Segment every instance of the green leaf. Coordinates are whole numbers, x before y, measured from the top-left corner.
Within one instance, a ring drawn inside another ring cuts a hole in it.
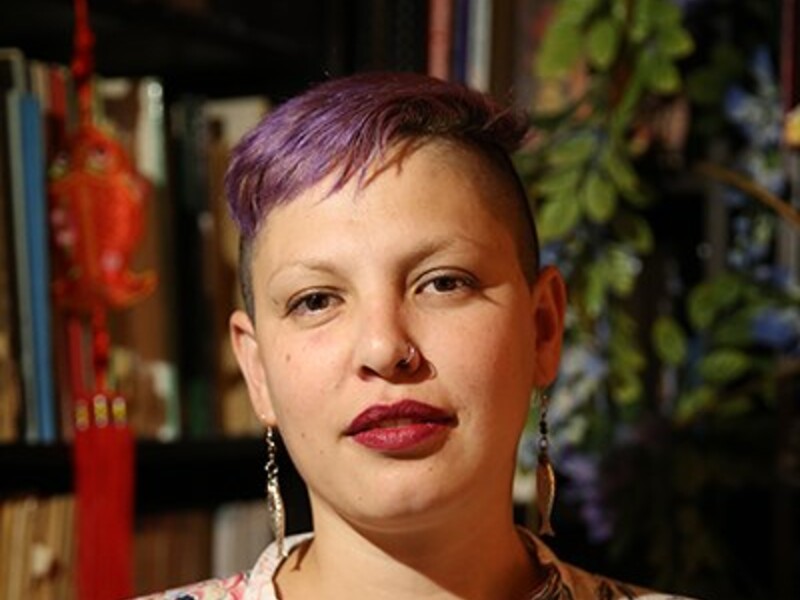
[[[539,213],[537,221],[538,231],[542,243],[562,238],[576,226],[581,216],[580,203],[575,195],[568,193],[561,193],[545,201]]]
[[[629,9],[629,4],[628,0],[612,0],[611,11],[612,17],[621,23],[625,23],[628,21]]]
[[[581,56],[582,46],[582,37],[580,29],[577,25],[566,20],[557,20],[547,30],[536,58],[536,74],[543,78],[557,78],[568,74],[576,65]]]
[[[673,366],[678,366],[684,363],[686,359],[688,346],[686,335],[682,327],[673,318],[666,316],[661,316],[655,322],[652,329],[652,339],[654,348],[657,355],[664,363]]]
[[[646,208],[651,203],[651,198],[643,191],[639,189],[632,190],[621,190],[620,195],[631,205],[637,208]]]
[[[753,341],[752,334],[752,319],[755,311],[753,307],[749,306],[722,320],[715,326],[711,332],[711,340],[717,346],[737,347],[740,348],[750,345]]]
[[[552,166],[561,167],[574,166],[585,162],[590,158],[597,148],[597,141],[595,137],[588,133],[582,133],[571,137],[552,148],[549,154],[549,162]]]
[[[669,0],[653,0],[652,5],[652,11],[649,16],[654,24],[661,27],[673,26],[680,23],[682,18],[682,14],[680,8],[673,2]]]
[[[659,39],[661,51],[667,56],[671,58],[682,58],[692,53],[695,47],[693,39],[687,31],[680,26],[676,26],[665,29],[661,32]]]
[[[614,371],[635,373],[640,371],[646,364],[646,360],[636,343],[635,338],[629,335],[617,335],[613,335],[609,344],[609,354]]]
[[[582,191],[582,198],[587,217],[594,222],[599,223],[606,223],[613,215],[617,206],[617,196],[614,187],[607,181],[596,171],[590,171],[587,177],[585,186]]]
[[[652,91],[659,94],[671,94],[679,91],[681,84],[681,78],[680,73],[676,66],[670,61],[666,59],[658,60],[652,62],[647,73],[647,88]]]
[[[610,131],[615,138],[619,139],[628,134],[628,130],[634,117],[639,102],[643,94],[646,80],[645,72],[640,66],[637,60],[637,65],[633,72],[628,84],[623,93],[620,101],[611,115]]]
[[[715,399],[715,393],[714,389],[706,386],[702,386],[683,394],[678,398],[675,416],[676,420],[680,423],[685,424],[691,421],[704,411],[709,409],[714,403]]]
[[[640,378],[633,373],[628,372],[624,373],[620,373],[621,376],[613,381],[611,386],[613,397],[617,404],[622,406],[631,405],[640,400],[643,394],[643,387]]]
[[[702,359],[699,366],[699,372],[708,383],[722,384],[730,382],[742,376],[750,367],[751,361],[746,353],[736,350],[716,350]]]
[[[621,152],[610,150],[603,155],[602,163],[611,179],[619,190],[624,191],[631,191],[637,188],[638,181],[638,177],[627,158]]]
[[[606,18],[596,21],[590,28],[587,39],[587,55],[590,64],[603,72],[608,69],[617,57],[621,39],[619,23],[611,18]]]
[[[742,296],[744,288],[741,282],[733,275],[723,274],[711,280],[703,282],[695,287],[689,294],[687,304],[688,317],[691,324],[697,331],[702,331],[708,328],[722,312],[737,304]]]
[[[559,12],[559,18],[576,25],[581,25],[591,13],[598,5],[601,0],[563,0]]]
[[[657,0],[639,0],[634,3],[632,21],[630,27],[630,37],[633,42],[640,43],[646,39],[656,24],[653,17],[655,10],[654,6]]]
[[[621,241],[630,245],[634,250],[640,254],[647,254],[651,252],[654,246],[654,240],[652,230],[647,220],[639,216],[629,213],[621,214],[619,210],[616,216],[612,223],[613,230],[617,236]]]
[[[577,195],[577,188],[581,173],[581,169],[575,168],[567,168],[565,169],[551,170],[533,185],[541,195],[551,196],[566,192]]]
[[[607,276],[611,289],[620,297],[627,297],[633,290],[636,279],[641,269],[641,264],[638,258],[634,256],[627,250],[621,247],[614,247],[608,252],[606,264],[607,264]]]
[[[600,258],[585,268],[586,276],[586,286],[584,296],[584,308],[587,314],[592,318],[599,316],[603,311],[606,305],[606,295],[609,284],[607,274],[607,270],[604,259]]]

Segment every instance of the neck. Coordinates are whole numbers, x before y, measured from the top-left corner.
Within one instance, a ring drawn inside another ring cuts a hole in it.
[[[542,574],[537,572],[513,524],[512,509],[509,505],[504,514],[471,519],[440,519],[424,527],[411,530],[376,531],[365,527],[357,527],[317,506],[314,518],[315,538],[306,552],[293,555],[276,579],[282,595],[287,599],[312,597],[386,600],[423,599],[520,599],[538,584]]]

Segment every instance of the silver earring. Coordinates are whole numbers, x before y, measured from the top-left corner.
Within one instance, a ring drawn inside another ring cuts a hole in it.
[[[285,534],[285,513],[283,501],[281,496],[278,476],[279,472],[277,460],[277,451],[272,427],[268,427],[266,432],[267,458],[265,469],[267,476],[266,493],[271,527],[277,547],[278,556],[282,559],[286,557],[284,546]]]
[[[555,535],[551,522],[551,517],[555,496],[556,486],[554,470],[549,458],[549,445],[547,415],[549,399],[546,393],[542,392],[540,396],[539,445],[538,463],[536,471],[536,487],[537,491],[536,500],[540,523],[539,534]]]

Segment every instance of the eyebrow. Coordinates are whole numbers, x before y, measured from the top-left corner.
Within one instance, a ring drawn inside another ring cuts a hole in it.
[[[435,254],[448,250],[459,243],[464,242],[484,252],[490,253],[495,252],[493,248],[470,237],[461,236],[429,240],[424,242],[410,253],[402,258],[401,266],[407,268],[418,263]],[[271,275],[265,284],[269,287],[273,280],[284,273],[299,270],[306,272],[314,272],[326,274],[337,274],[339,270],[335,263],[325,259],[311,258],[294,261],[282,266]]]

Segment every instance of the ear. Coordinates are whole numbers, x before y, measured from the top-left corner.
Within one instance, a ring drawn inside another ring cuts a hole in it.
[[[229,334],[234,353],[245,380],[252,406],[258,418],[266,426],[276,426],[275,416],[266,379],[266,375],[253,323],[247,314],[240,310],[236,310],[231,316],[229,322]]]
[[[535,329],[535,358],[534,385],[538,388],[544,388],[550,385],[556,378],[560,361],[567,295],[564,281],[559,271],[551,266],[543,268],[539,274],[533,290],[533,314]]]

